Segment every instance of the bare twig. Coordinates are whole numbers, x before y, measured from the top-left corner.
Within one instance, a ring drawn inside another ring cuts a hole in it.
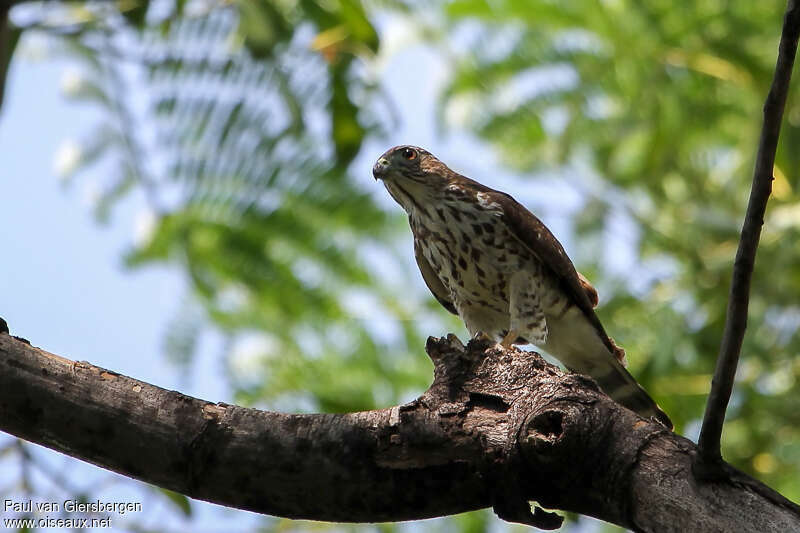
[[[9,7],[0,5],[0,107],[2,107],[7,73],[11,56],[16,40],[12,33],[8,19]]]
[[[700,458],[707,464],[717,463],[721,460],[720,441],[725,414],[732,390],[743,339],[746,328],[750,286],[766,205],[771,192],[775,157],[781,124],[800,32],[800,10],[795,0],[789,0],[785,15],[774,78],[763,109],[763,123],[755,167],[751,192],[735,260],[724,331],[699,440]]]

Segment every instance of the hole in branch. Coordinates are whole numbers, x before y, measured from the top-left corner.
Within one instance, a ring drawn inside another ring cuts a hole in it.
[[[494,411],[504,413],[508,411],[510,407],[510,405],[504,401],[501,397],[489,394],[481,393],[470,393],[468,407],[480,407]]]
[[[557,440],[563,434],[563,413],[559,411],[545,411],[536,415],[529,425],[529,434],[536,433],[538,438],[542,438],[551,441]]]

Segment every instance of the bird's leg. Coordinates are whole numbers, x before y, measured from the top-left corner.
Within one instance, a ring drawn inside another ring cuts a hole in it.
[[[494,342],[494,339],[484,332],[479,330],[479,331],[474,332],[476,333],[472,335],[472,339],[476,341],[483,342]]]
[[[502,345],[507,348],[516,342],[518,338],[523,337],[527,342],[541,346],[546,342],[548,330],[545,315],[540,303],[540,286],[532,275],[525,271],[518,271],[511,276],[508,283],[509,305],[509,331],[502,341]]]
[[[503,348],[508,349],[512,347],[516,340],[520,335],[514,328],[511,328],[501,341],[500,344]]]

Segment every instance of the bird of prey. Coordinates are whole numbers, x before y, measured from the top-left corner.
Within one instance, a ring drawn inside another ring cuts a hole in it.
[[[509,195],[492,189],[453,171],[426,150],[413,146],[399,146],[386,151],[373,166],[373,177],[381,180],[391,196],[407,212],[413,236],[416,261],[426,284],[436,299],[449,311],[462,319],[471,335],[485,334],[507,347],[513,344],[534,344],[557,358],[570,370],[592,376],[607,394],[621,404],[646,417],[652,417],[671,429],[671,421],[624,367],[624,353],[606,333],[594,310],[598,300],[596,291],[576,269],[559,242],[541,221]]]

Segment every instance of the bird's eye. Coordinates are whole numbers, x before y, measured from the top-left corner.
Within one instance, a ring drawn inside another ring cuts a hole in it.
[[[402,155],[405,159],[409,160],[413,160],[417,158],[417,153],[414,149],[406,147],[402,151]]]

